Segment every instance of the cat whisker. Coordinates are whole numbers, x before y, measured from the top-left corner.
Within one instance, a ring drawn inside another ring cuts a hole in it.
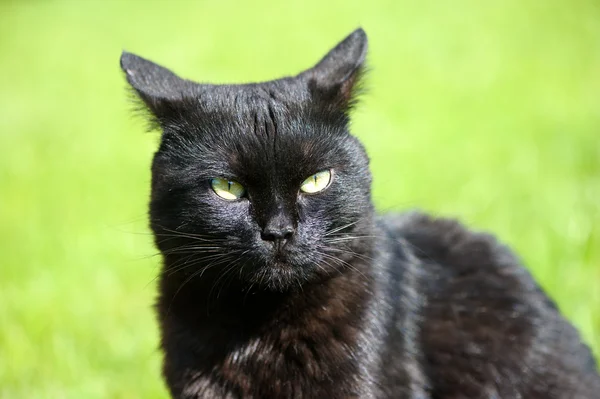
[[[324,237],[328,236],[334,233],[338,232],[354,225],[360,222],[363,219],[359,219],[355,221],[347,224],[345,225],[340,226],[329,231],[324,234]]]
[[[240,278],[244,277],[243,276],[243,270],[247,263],[248,262],[244,262],[244,264],[240,267],[239,274]],[[247,254],[247,253],[251,251],[248,249],[244,251],[239,255],[239,259],[240,258]]]
[[[223,282],[217,294],[216,298],[218,299],[220,296],[223,288],[227,285],[228,281],[233,280],[235,275],[234,270],[238,265],[232,262],[232,266],[229,267],[223,274]],[[229,280],[226,277],[227,275],[231,276]]]
[[[191,267],[207,261],[219,259],[228,255],[225,253],[217,253],[199,258],[190,263],[186,262],[196,254],[193,254],[185,258],[187,260],[183,266],[172,267],[177,264],[177,261],[169,270],[169,276],[175,273],[180,272],[189,267]],[[209,263],[206,267],[210,267]],[[181,265],[181,262],[178,264]]]
[[[218,287],[220,281],[228,274],[235,269],[236,266],[238,266],[237,261],[244,255],[249,251],[247,250],[245,251],[244,251],[240,254],[238,254],[237,258],[231,261],[225,268],[225,269],[213,284],[209,293],[208,298],[212,297],[212,293],[216,287]],[[218,299],[220,295],[221,291],[221,289],[220,289],[216,297]]]
[[[223,250],[223,248],[219,246],[181,246],[179,247],[171,248],[164,251],[163,252],[164,255],[180,254],[194,252],[198,253],[209,252],[214,252],[219,250]]]
[[[402,239],[403,240],[398,240],[399,243],[404,246],[404,245],[409,247],[409,248],[414,250],[420,254],[423,258],[433,262],[434,263],[436,262],[427,252],[418,246],[408,240]]]
[[[183,269],[184,268],[188,266],[190,260],[193,259],[195,254],[191,254],[189,255],[177,260],[171,264],[169,265],[169,269],[165,271],[168,272],[168,275],[172,275],[172,274],[177,272],[181,265],[183,265]]]
[[[376,238],[380,238],[383,236],[377,235],[372,235],[374,234],[366,235],[356,235],[351,232],[340,232],[326,236],[326,240],[327,239],[339,237],[351,236],[360,237]]]
[[[331,251],[340,252],[342,253],[351,255],[352,257],[356,257],[363,260],[368,261],[374,261],[374,258],[372,257],[367,256],[348,249],[346,248],[339,248],[327,247],[326,250]]]
[[[193,233],[187,232],[183,232],[167,228],[166,226],[156,225],[161,229],[173,234],[175,236],[186,238],[194,239],[204,241],[214,241],[219,239],[212,236]],[[157,233],[156,236],[164,236],[167,234],[161,233]]]
[[[186,239],[195,241],[206,242],[214,242],[225,241],[214,238],[212,239],[207,239],[196,237],[191,237],[186,235],[178,234],[159,234],[161,233],[155,235],[162,238],[158,241],[159,245],[160,243],[164,243],[177,239]]]
[[[320,255],[332,260],[333,261],[352,270],[357,272],[358,273],[363,277],[366,279],[367,277],[366,275],[354,266],[347,262],[333,255],[325,253],[326,252],[320,252]]]
[[[377,238],[377,236],[363,235],[365,236],[348,236],[344,237],[328,238],[323,240],[324,242],[329,243],[333,243],[349,241],[365,238]]]
[[[331,273],[327,269],[322,266],[320,262],[318,264],[317,262],[317,267],[325,273],[327,274],[325,275],[330,275]],[[328,259],[323,259],[322,261],[325,265],[331,269],[337,270],[337,268],[329,263],[327,260]],[[339,273],[339,270],[338,271]]]
[[[246,301],[246,299],[248,295],[251,291],[255,284],[253,281],[247,289],[242,302],[244,305]]]
[[[169,313],[176,297],[187,284],[192,280],[197,277],[201,277],[207,270],[220,264],[225,263],[227,260],[229,254],[224,254],[222,261],[220,262],[215,261],[206,266],[199,269],[190,275],[180,286],[171,299],[171,303],[168,309],[167,314]]]
[[[199,253],[194,252],[189,255],[181,259],[179,259],[172,264],[170,264],[169,270],[163,270],[169,276],[173,275],[173,274],[184,270],[187,268],[192,267],[210,258],[220,255],[221,254],[217,254],[206,256],[201,259],[197,259],[190,263],[188,262]],[[159,273],[149,281],[148,284],[154,282],[160,275]]]

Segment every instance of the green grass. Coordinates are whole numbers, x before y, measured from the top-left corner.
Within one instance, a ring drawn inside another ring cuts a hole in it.
[[[374,197],[381,210],[418,207],[442,215],[458,216],[472,227],[493,231],[514,248],[598,355],[600,346],[600,7],[593,0],[419,1],[359,1],[245,2],[221,1],[173,2],[11,1],[0,1],[0,379],[0,398],[165,398],[166,392],[160,379],[156,324],[151,307],[159,262],[146,227],[145,215],[149,186],[149,162],[159,136],[144,133],[144,123],[132,117],[117,59],[123,48],[165,64],[185,77],[212,82],[257,81],[295,73],[317,61],[338,40],[361,24],[370,36],[370,91],[355,115],[353,131],[364,140],[371,155],[375,178]]]

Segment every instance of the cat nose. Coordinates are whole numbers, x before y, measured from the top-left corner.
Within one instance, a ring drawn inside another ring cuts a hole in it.
[[[285,225],[276,227],[268,226],[263,230],[261,234],[261,238],[265,241],[271,241],[281,246],[288,240],[292,237],[294,233],[294,228],[290,225]]]
[[[262,227],[261,236],[263,241],[272,243],[277,250],[281,250],[284,246],[293,236],[295,232],[295,219],[293,214],[285,209],[284,207],[280,206],[272,211],[264,220]]]
[[[264,227],[261,233],[262,240],[272,242],[280,250],[293,235],[295,231],[292,220],[283,213],[280,213],[274,217],[272,217]]]

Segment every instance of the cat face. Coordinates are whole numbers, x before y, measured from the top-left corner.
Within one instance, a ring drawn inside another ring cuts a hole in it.
[[[364,32],[357,31],[336,47],[316,66],[295,77],[257,84],[241,85],[202,85],[182,80],[163,68],[130,54],[124,54],[122,64],[129,81],[148,107],[163,132],[160,148],[155,155],[152,170],[151,226],[156,236],[156,242],[174,271],[204,278],[237,279],[246,284],[281,291],[339,272],[371,227],[370,176],[367,157],[362,146],[347,130],[347,111],[352,102],[352,94],[366,51]]]

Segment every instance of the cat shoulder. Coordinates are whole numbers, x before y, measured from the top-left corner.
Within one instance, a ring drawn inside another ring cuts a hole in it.
[[[444,265],[451,265],[459,271],[465,272],[472,268],[487,268],[493,266],[509,266],[521,263],[519,259],[507,246],[503,244],[492,234],[471,230],[455,219],[437,217],[417,211],[407,213],[387,215],[382,218],[386,229],[392,236],[408,245],[415,256],[420,259]]]
[[[429,275],[429,280],[436,290],[444,288],[453,291],[462,291],[475,287],[486,290],[488,294],[495,292],[499,295],[511,297],[518,302],[538,302],[542,307],[556,310],[556,305],[542,290],[514,252],[493,235],[485,232],[471,230],[457,220],[437,217],[420,212],[415,211],[408,213],[384,217],[384,227],[390,235],[421,263],[422,272]]]

